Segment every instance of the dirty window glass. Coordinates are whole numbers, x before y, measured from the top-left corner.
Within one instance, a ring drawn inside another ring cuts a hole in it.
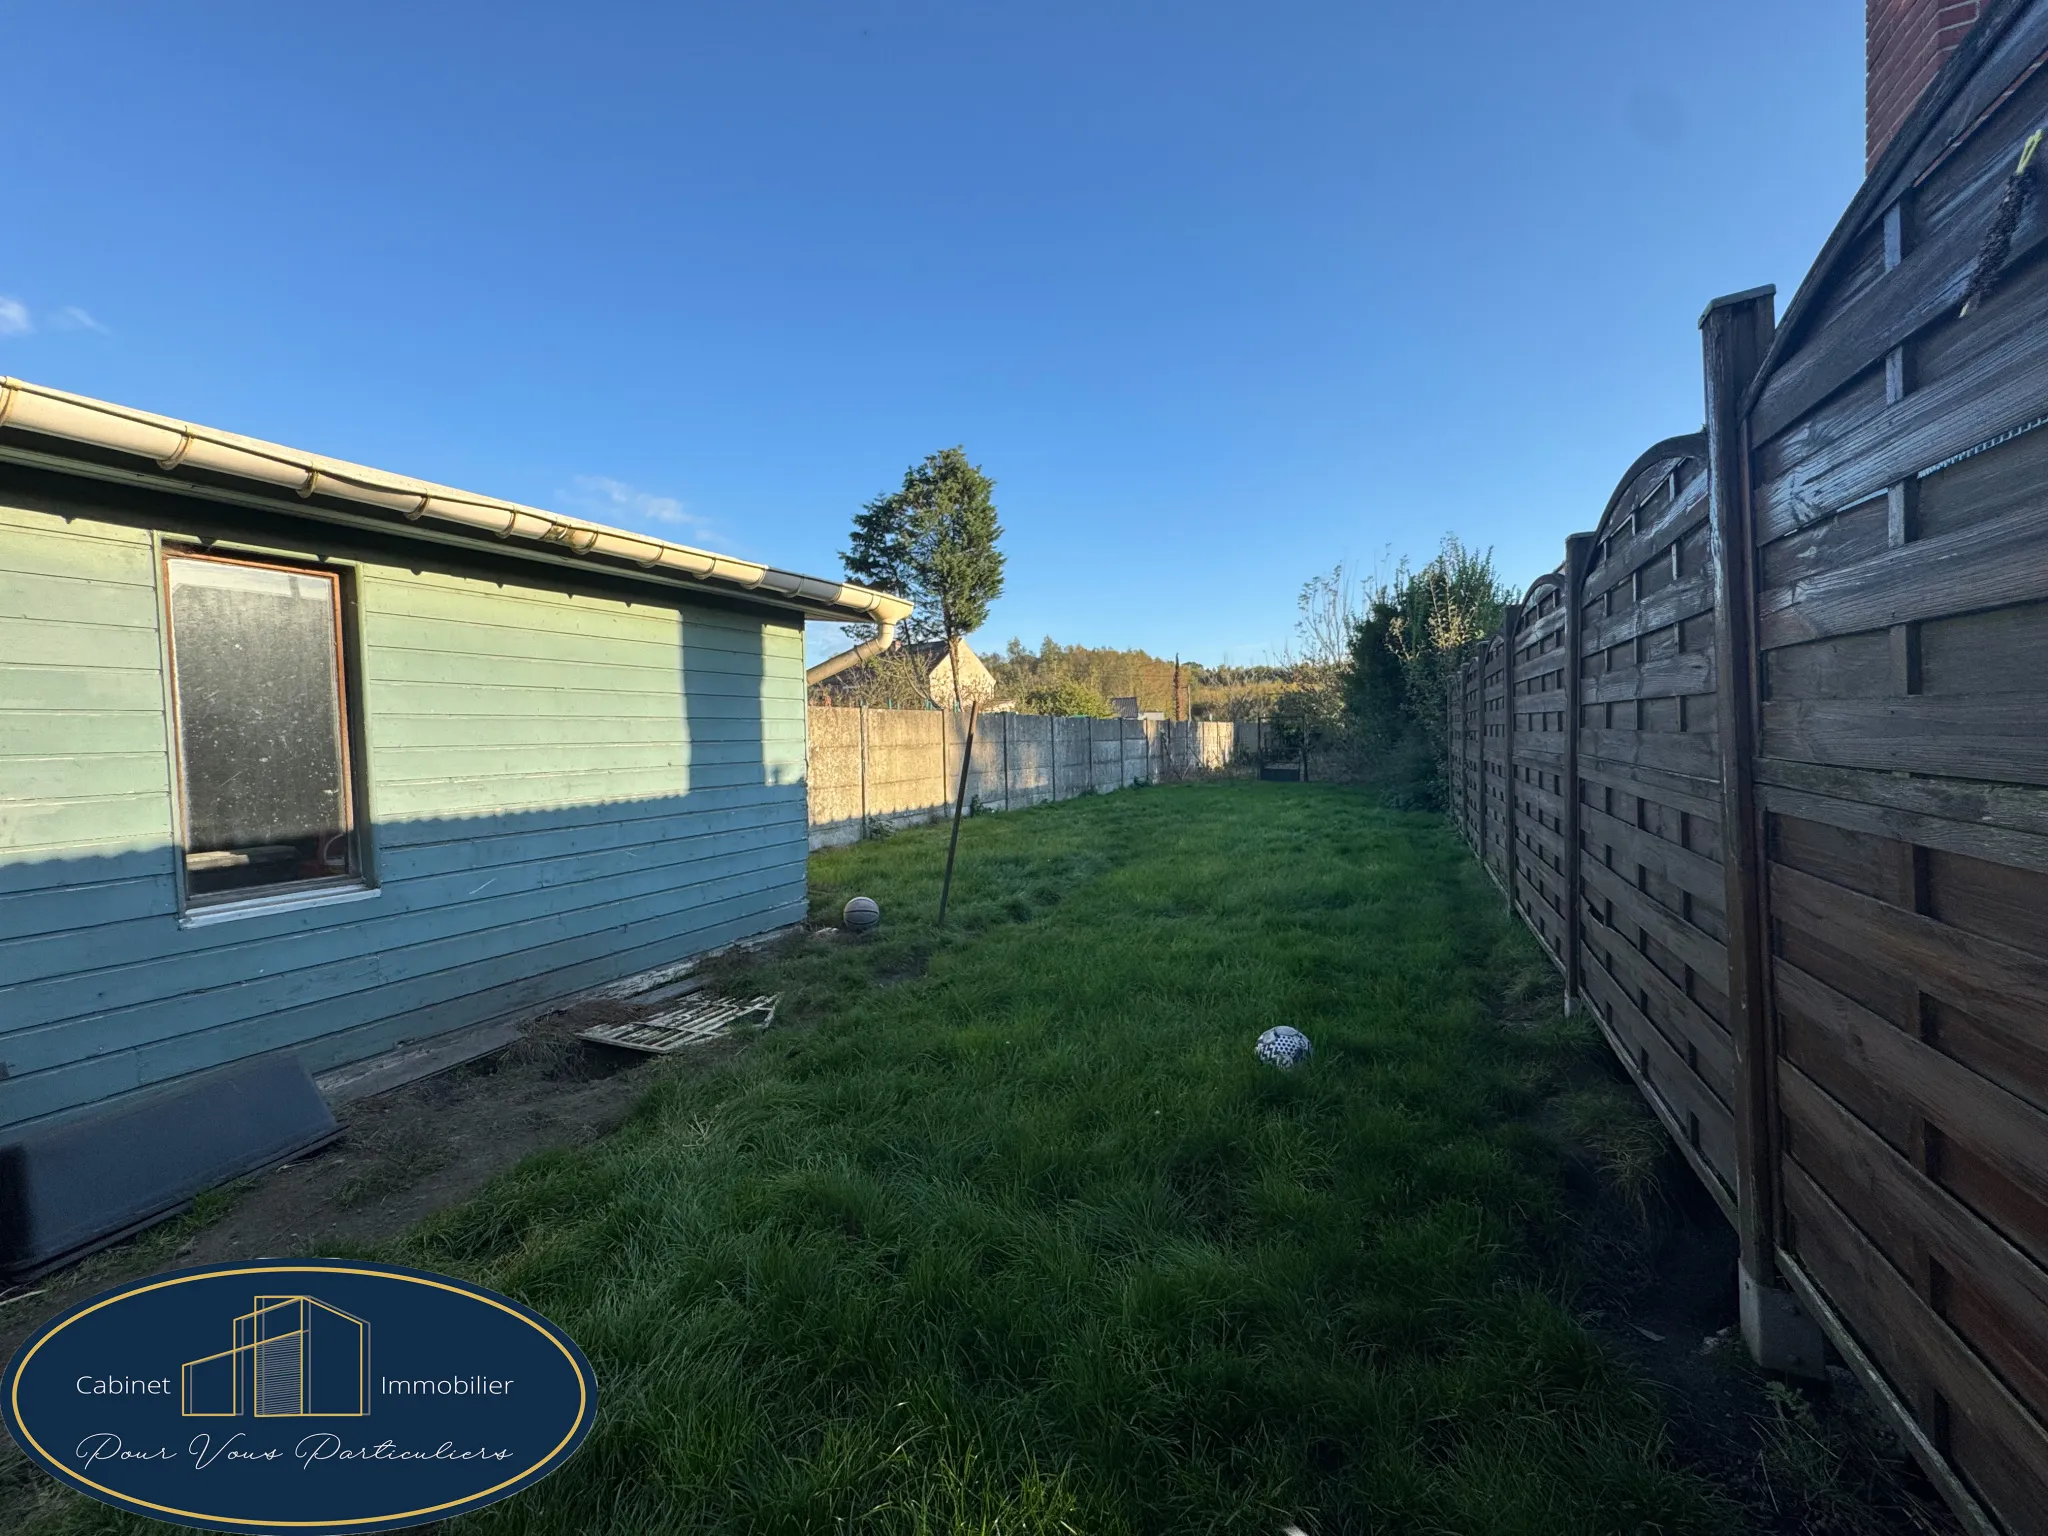
[[[171,632],[187,833],[186,890],[196,900],[260,892],[263,888],[349,878],[355,874],[337,638],[338,580],[329,574],[175,557],[168,560]]]

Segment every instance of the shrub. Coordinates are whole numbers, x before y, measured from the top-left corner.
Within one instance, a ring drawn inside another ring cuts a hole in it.
[[[1106,698],[1099,692],[1085,684],[1071,679],[1064,679],[1026,695],[1024,702],[1026,712],[1054,716],[1088,716],[1096,718],[1111,718],[1112,711]]]
[[[1499,625],[1511,594],[1495,572],[1491,550],[1468,549],[1454,536],[1446,536],[1437,556],[1418,571],[1399,566],[1392,581],[1381,584],[1353,631],[1344,686],[1346,716],[1363,739],[1384,748],[1415,739],[1427,744],[1432,770],[1431,798],[1440,800],[1448,763],[1448,703],[1462,666]]]

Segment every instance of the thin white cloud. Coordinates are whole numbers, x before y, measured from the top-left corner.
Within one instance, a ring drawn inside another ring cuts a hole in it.
[[[111,335],[109,328],[85,310],[76,306],[65,306],[49,317],[47,322],[53,330],[79,330],[90,331],[104,336]]]
[[[26,334],[34,330],[28,308],[17,299],[0,295],[0,336]]]
[[[688,510],[676,497],[655,494],[606,476],[580,475],[574,478],[571,489],[562,494],[568,508],[599,521],[663,527],[682,535],[709,537],[712,524]]]

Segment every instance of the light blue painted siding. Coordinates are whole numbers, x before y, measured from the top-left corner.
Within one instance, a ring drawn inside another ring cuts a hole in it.
[[[0,1125],[13,1124],[268,1049],[294,1047],[314,1072],[520,1009],[802,917],[806,843],[803,648],[800,625],[691,606],[596,597],[376,563],[356,566],[374,899],[191,927],[180,925],[155,561],[147,534],[17,494],[0,503],[0,1063]]]

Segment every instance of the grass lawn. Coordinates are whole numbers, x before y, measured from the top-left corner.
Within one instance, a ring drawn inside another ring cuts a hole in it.
[[[1564,1151],[1536,1112],[1589,1039],[1547,1018],[1555,981],[1440,819],[1394,813],[1339,787],[1229,784],[1149,788],[968,822],[949,929],[934,929],[943,826],[815,857],[813,909],[822,919],[858,891],[881,901],[883,928],[867,942],[808,940],[732,965],[734,985],[786,993],[779,1026],[722,1062],[667,1065],[633,1121],[598,1144],[536,1158],[379,1256],[464,1275],[519,1296],[566,1326],[595,1361],[604,1394],[600,1423],[575,1461],[528,1493],[466,1520],[463,1529],[528,1532],[1208,1532],[1590,1533],[1724,1529],[1731,1515],[1713,1487],[1667,1458],[1661,1414],[1560,1303],[1569,1276]],[[1312,1065],[1284,1074],[1252,1058],[1255,1035],[1278,1022],[1302,1027],[1317,1047]],[[54,1516],[65,1530],[130,1527],[74,1500]]]

